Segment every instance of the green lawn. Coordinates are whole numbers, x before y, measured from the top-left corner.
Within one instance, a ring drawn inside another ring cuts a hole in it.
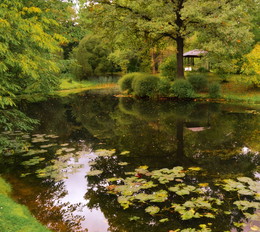
[[[0,231],[3,232],[50,232],[50,230],[49,230],[41,224],[34,218],[26,207],[15,202],[9,197],[10,191],[11,193],[11,188],[9,184],[7,183],[0,177]]]
[[[255,103],[260,104],[260,88],[254,88],[248,84],[239,82],[239,80],[247,78],[250,78],[250,76],[234,75],[236,74],[228,75],[222,75],[214,73],[203,73],[200,75],[205,75],[209,83],[216,82],[220,83],[221,87],[221,99],[227,101],[242,102],[251,103]],[[205,93],[201,93],[200,92],[199,97],[203,98],[207,98],[207,94]],[[191,75],[193,73],[189,74],[187,75]]]

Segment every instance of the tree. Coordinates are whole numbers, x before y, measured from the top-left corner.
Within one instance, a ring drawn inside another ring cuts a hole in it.
[[[28,93],[37,92],[47,92],[58,87],[59,82],[57,76],[59,71],[58,62],[58,56],[61,52],[60,45],[66,41],[65,37],[61,36],[58,32],[57,28],[59,24],[55,19],[54,15],[49,13],[50,9],[46,1],[35,1],[3,0],[0,4],[0,116],[0,128],[3,130],[31,130],[37,121],[30,118],[20,111],[12,107],[15,105],[14,98],[15,96],[24,92]],[[0,144],[3,140],[3,136],[0,136]],[[63,3],[60,1],[56,0],[56,2]]]
[[[0,87],[0,103],[2,107],[13,104],[12,96],[25,90],[30,91],[46,91],[57,87],[58,81],[56,75],[59,70],[57,64],[56,54],[60,52],[59,44],[67,40],[64,37],[57,33],[51,28],[58,24],[54,19],[48,17],[48,9],[43,8],[43,9],[30,4],[32,2],[15,0],[13,1],[3,0],[0,5]]]
[[[87,79],[90,77],[106,74],[110,72],[113,73],[115,68],[112,62],[108,58],[108,57],[112,50],[108,43],[98,36],[92,35],[91,34],[84,37],[80,42],[78,47],[74,50],[73,55],[77,61],[77,65],[73,68],[76,69],[76,75],[80,79]]]
[[[111,34],[116,35],[120,38],[123,36],[127,41],[135,36],[141,36],[145,40],[148,38],[153,41],[158,41],[164,38],[168,38],[176,42],[177,50],[176,59],[177,57],[177,75],[180,79],[184,77],[183,62],[184,41],[196,32],[200,34],[201,42],[208,50],[218,54],[229,53],[234,54],[240,49],[244,50],[252,41],[252,35],[249,24],[250,18],[248,7],[253,7],[255,0],[224,0],[216,1],[212,0],[208,1],[204,0],[111,0],[91,0],[82,2],[89,3],[85,5],[88,10],[93,23],[96,27],[104,29]]]

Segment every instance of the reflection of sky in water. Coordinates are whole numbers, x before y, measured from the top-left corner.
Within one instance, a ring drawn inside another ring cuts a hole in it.
[[[58,200],[64,203],[68,202],[71,204],[75,204],[80,203],[84,205],[88,201],[83,197],[86,193],[87,189],[87,180],[85,177],[87,172],[90,171],[90,167],[88,163],[95,157],[94,153],[90,153],[86,152],[76,161],[72,158],[68,163],[69,165],[74,164],[82,164],[82,168],[77,169],[77,171],[71,174],[68,174],[66,179],[63,181],[66,189],[68,193],[65,197]],[[81,224],[84,229],[88,229],[88,232],[104,232],[108,230],[108,226],[107,221],[103,214],[99,209],[95,209],[91,210],[86,207],[84,207],[82,211],[75,211],[73,215],[78,215],[86,217]]]

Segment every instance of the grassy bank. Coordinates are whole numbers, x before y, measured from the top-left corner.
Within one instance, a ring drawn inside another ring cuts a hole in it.
[[[113,88],[117,87],[117,78],[113,79],[114,78],[96,78],[98,79],[94,79],[87,81],[81,81],[81,82],[69,79],[62,79],[61,82],[60,86],[60,90],[56,91],[55,94],[57,94],[60,96],[66,96],[73,93],[77,93],[82,92],[88,90],[94,89]]]
[[[12,200],[9,196],[11,192],[11,188],[9,184],[7,183],[0,177],[0,231],[5,232],[50,232],[50,230],[49,230],[37,221],[30,213],[28,209],[24,206],[17,203]]]
[[[220,84],[221,88],[221,100],[229,102],[236,102],[254,104],[260,104],[260,88],[253,88],[249,83],[241,82],[240,81],[240,80],[248,78],[250,78],[250,76],[237,75],[234,74],[230,75],[224,75],[213,73],[196,73],[194,74],[199,74],[205,76],[209,83],[216,82]],[[206,99],[208,98],[208,94],[206,93],[199,93],[198,96],[199,98]],[[192,73],[188,73],[187,75],[192,75]]]

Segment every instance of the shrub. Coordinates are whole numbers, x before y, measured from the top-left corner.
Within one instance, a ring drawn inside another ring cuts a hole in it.
[[[134,92],[134,95],[140,97],[147,97],[145,96],[151,97],[155,96],[158,92],[159,82],[159,77],[151,75],[146,74],[142,74],[135,77],[132,83],[132,88]]]
[[[197,69],[197,72],[204,73],[206,73],[210,71],[204,67],[200,67]]]
[[[202,91],[206,89],[207,87],[208,82],[205,76],[197,74],[198,75],[193,75],[189,77],[188,76],[188,81],[190,82],[193,87],[195,91]]]
[[[209,87],[209,96],[212,98],[217,98],[221,96],[220,91],[221,93],[221,88],[219,83],[213,82],[215,83],[210,84]]]
[[[133,72],[135,73],[130,73],[125,75],[119,79],[118,83],[120,87],[121,90],[123,91],[127,91],[127,93],[132,93],[133,91],[132,87],[132,83],[135,77],[142,75],[141,73]]]
[[[180,80],[176,80],[171,87],[171,93],[175,96],[179,98],[192,98],[196,95],[195,94],[193,87],[190,82],[186,81],[188,80],[181,79]]]
[[[256,75],[239,75],[235,77],[237,78],[234,78],[236,82],[245,84],[246,85],[250,88],[259,88],[260,86],[260,75],[258,74],[254,74]]]
[[[177,65],[175,56],[171,56],[167,58],[162,62],[162,64],[160,66],[160,71],[162,76],[169,78],[169,80],[174,81],[176,77],[177,71],[176,69]]]
[[[159,84],[158,87],[158,92],[160,96],[169,96],[170,92],[170,81],[166,78],[160,78]]]

